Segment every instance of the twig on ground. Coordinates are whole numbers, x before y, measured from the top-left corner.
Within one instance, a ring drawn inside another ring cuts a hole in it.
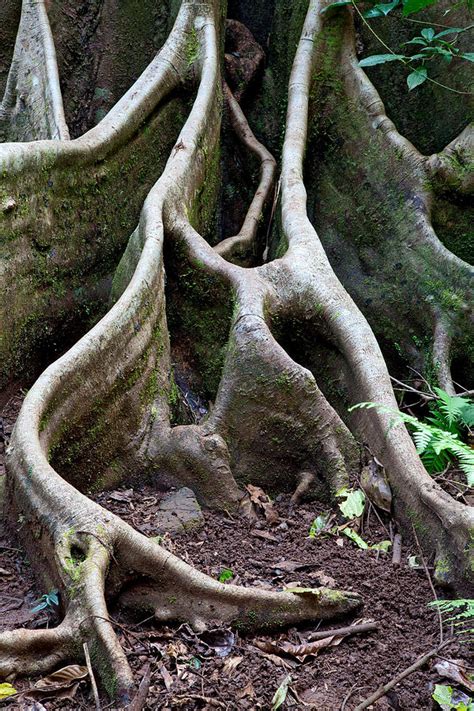
[[[415,529],[413,525],[412,526],[413,533],[419,550],[419,552],[423,567],[435,601],[438,601],[438,597],[431,578],[426,561],[424,557],[422,549]],[[443,621],[441,613],[439,606],[436,606],[439,621],[440,635],[440,644],[444,643],[443,642]]]
[[[433,657],[437,655],[439,651],[447,646],[455,640],[451,638],[446,640],[424,655],[420,657],[409,667],[398,674],[385,684],[381,686],[372,694],[360,703],[353,711],[362,711],[367,708],[393,688],[401,681],[423,666]]]
[[[378,623],[374,622],[370,622],[357,625],[351,625],[335,629],[324,630],[310,633],[307,638],[309,642],[332,636],[345,636],[379,629],[378,628]]]
[[[392,563],[395,567],[399,567],[401,563],[402,543],[402,538],[400,533],[396,533],[393,538],[393,544]]]
[[[96,682],[93,671],[87,642],[83,642],[83,646],[85,657],[86,664],[88,671],[90,679],[92,689],[94,697],[96,711],[101,711],[101,706]]]
[[[150,687],[151,679],[151,666],[149,662],[145,667],[144,673],[139,685],[138,691],[133,700],[130,707],[130,711],[142,711],[147,699]]]
[[[354,691],[359,690],[365,688],[364,686],[357,687],[355,682],[355,684],[353,684],[349,691],[344,698],[341,705],[340,710],[341,711],[345,711],[345,710],[347,703],[354,692]]]

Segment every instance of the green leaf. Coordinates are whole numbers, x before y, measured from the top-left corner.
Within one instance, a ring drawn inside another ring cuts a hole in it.
[[[220,573],[218,577],[218,581],[222,583],[224,583],[229,580],[233,578],[233,571],[227,568],[224,568]]]
[[[408,75],[407,80],[408,87],[410,91],[412,90],[424,82],[427,78],[427,70],[424,66],[416,69]]]
[[[434,38],[435,34],[435,30],[432,28],[424,28],[421,32],[422,37],[424,37],[429,43]]]
[[[372,66],[392,61],[399,61],[404,59],[406,57],[404,55],[392,54],[380,54],[378,55],[372,55],[363,59],[359,62],[359,66],[362,67]]]
[[[320,12],[321,15],[331,9],[339,7],[348,5],[352,5],[352,0],[337,0],[337,1],[330,4],[323,8]]]
[[[371,19],[384,16],[384,13],[376,7],[372,8],[368,10],[363,13],[363,17],[366,19]]]
[[[404,42],[402,46],[404,45],[413,44],[417,44],[425,46],[427,45],[427,42],[423,39],[420,37],[414,37],[414,38],[408,41]]]
[[[272,702],[272,711],[276,711],[285,702],[287,695],[289,686],[292,680],[290,675],[287,675],[283,681],[278,688],[273,697]]]
[[[393,0],[392,2],[386,3],[379,3],[369,10],[363,13],[363,16],[368,19],[376,17],[385,16],[389,14],[392,10],[400,4],[400,0]]]
[[[403,0],[403,15],[406,16],[417,12],[432,4],[438,0]]]
[[[458,33],[463,32],[464,28],[453,27],[442,31],[434,36],[434,39],[438,39],[441,37],[454,33]]]
[[[9,683],[0,683],[0,700],[5,699],[18,693],[16,689]]]
[[[460,56],[465,59],[470,60],[468,61],[474,62],[474,53],[462,53]]]
[[[349,538],[358,545],[358,547],[365,550],[369,550],[369,545],[361,538],[362,537],[350,528],[345,528],[342,532]]]
[[[379,543],[371,545],[370,548],[372,550],[378,550],[384,552],[388,552],[392,544],[390,540],[384,540]]]
[[[325,512],[327,513],[322,514],[315,518],[310,528],[309,533],[309,537],[313,538],[322,533],[326,528],[330,516],[330,512]]]
[[[352,519],[360,517],[363,513],[366,499],[365,494],[361,489],[351,491],[347,489],[342,489],[336,494],[340,497],[344,497],[345,501],[339,503],[339,507],[345,518],[352,520]]]

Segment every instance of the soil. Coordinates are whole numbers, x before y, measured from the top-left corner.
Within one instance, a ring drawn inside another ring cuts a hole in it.
[[[281,495],[274,504],[279,516],[272,526],[259,512],[254,519],[204,511],[205,526],[179,535],[163,534],[162,545],[216,579],[224,573],[232,583],[278,589],[295,586],[316,587],[321,584],[359,592],[363,598],[363,607],[357,614],[338,620],[267,634],[239,635],[236,629],[197,635],[185,624],[168,628],[154,624],[152,619],[138,621],[126,616],[118,607],[111,609],[117,632],[138,680],[150,664],[151,680],[145,709],[271,709],[273,694],[288,674],[291,678],[290,689],[282,709],[350,710],[373,691],[439,643],[439,619],[428,603],[434,598],[423,569],[411,569],[407,557],[418,552],[404,543],[401,567],[393,567],[391,554],[360,549],[342,534],[307,537],[312,521],[325,510],[320,504],[305,504],[291,508],[289,498]],[[0,528],[0,630],[18,627],[37,627],[57,624],[55,609],[32,613],[34,603],[45,591],[35,585],[26,559],[16,547],[12,533]],[[136,489],[125,488],[97,495],[96,500],[150,537],[158,535],[157,512],[163,493],[147,485]],[[413,710],[432,709],[432,686],[441,681],[432,668],[434,661],[399,684],[371,708]],[[377,622],[378,630],[344,637],[337,646],[328,646],[302,663],[289,654],[277,653],[269,645],[284,641],[303,645],[312,632],[350,624],[358,620]],[[73,699],[41,699],[35,703],[27,698],[5,702],[12,709],[94,709],[90,686],[83,680]],[[370,545],[390,537],[395,525],[387,514],[371,509],[360,532]],[[446,656],[474,665],[466,646],[456,641],[445,651]],[[3,428],[9,431],[22,396],[14,395],[3,410]],[[19,692],[31,687],[35,679],[16,679],[14,683]],[[102,708],[114,709],[105,694],[101,695]]]

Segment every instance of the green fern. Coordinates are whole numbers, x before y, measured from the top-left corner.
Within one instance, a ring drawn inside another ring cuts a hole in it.
[[[468,626],[474,622],[474,599],[457,599],[455,600],[438,600],[428,603],[429,606],[438,608],[442,615],[449,614],[451,616],[444,619],[445,623],[452,623],[456,627],[461,626],[460,634],[468,634],[470,637],[474,635],[474,627]]]
[[[449,395],[439,388],[435,388],[438,399],[432,406],[430,416],[426,422],[422,422],[415,417],[403,412],[394,410],[378,403],[370,402],[364,402],[351,407],[350,411],[357,408],[369,409],[374,408],[381,412],[392,416],[392,425],[404,422],[411,431],[418,452],[428,472],[433,473],[442,472],[452,461],[457,461],[459,467],[465,475],[469,486],[474,486],[474,451],[459,438],[474,424],[474,403],[468,399]]]

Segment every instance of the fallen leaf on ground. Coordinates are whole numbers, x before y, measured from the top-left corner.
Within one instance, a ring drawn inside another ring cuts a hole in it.
[[[291,676],[287,675],[276,691],[273,697],[272,702],[272,711],[276,711],[285,702],[287,695],[289,686],[291,682]]]
[[[0,700],[5,699],[16,694],[17,690],[9,683],[1,683],[0,686]]]
[[[134,493],[134,489],[130,489],[123,491],[113,491],[108,494],[108,498],[120,502],[129,502],[132,497],[133,497]]]
[[[252,536],[256,537],[275,542],[279,542],[278,538],[266,531],[260,530],[255,530],[251,532]]]
[[[292,669],[296,667],[298,663],[293,660],[288,660],[281,657],[273,653],[269,653],[265,651],[261,648],[256,648],[259,654],[277,666],[283,668],[288,669]]]
[[[474,675],[468,674],[463,661],[461,660],[441,660],[435,664],[434,669],[440,677],[446,678],[462,685],[470,691],[474,692]]]
[[[391,512],[392,494],[391,489],[387,478],[384,469],[377,466],[375,462],[371,462],[370,464],[362,469],[360,480],[362,488],[369,500],[379,508],[389,513]]]
[[[68,665],[37,681],[34,686],[34,690],[48,692],[66,688],[70,686],[79,680],[86,678],[88,675],[87,667],[76,665]]]
[[[267,521],[271,525],[276,525],[279,521],[279,515],[267,494],[259,487],[249,484],[245,487],[249,494],[251,503],[255,505],[256,508],[262,510]]]
[[[159,666],[159,670],[165,685],[165,686],[168,692],[169,691],[174,682],[174,681],[171,675],[165,666],[161,663]]]
[[[225,657],[230,654],[235,643],[235,636],[230,629],[218,629],[214,630],[207,630],[201,633],[199,636],[200,641],[204,643],[209,648],[213,649],[218,657]]]
[[[238,691],[236,695],[237,699],[242,699],[246,697],[253,699],[255,696],[255,691],[253,685],[251,681],[249,681],[245,687],[239,691]]]
[[[241,656],[234,656],[236,657],[231,657],[226,660],[223,667],[223,672],[229,676],[231,676],[234,674],[237,667],[241,662],[244,658]]]
[[[336,582],[334,578],[325,574],[324,571],[316,571],[308,573],[308,576],[316,580],[323,586],[333,588],[331,587],[336,587]]]
[[[332,635],[315,641],[296,645],[288,641],[279,641],[275,642],[255,640],[254,643],[259,649],[269,654],[276,655],[280,655],[284,654],[295,657],[299,662],[304,662],[308,656],[316,656],[322,649],[333,646],[338,646],[344,637]]]

